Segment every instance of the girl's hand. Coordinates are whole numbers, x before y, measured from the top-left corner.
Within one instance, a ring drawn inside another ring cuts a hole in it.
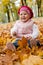
[[[27,36],[27,40],[31,40],[32,38],[30,35],[28,38]]]
[[[12,34],[14,39],[15,38],[17,37],[17,33],[15,32]]]
[[[16,36],[17,35],[15,31],[13,34],[13,36]]]

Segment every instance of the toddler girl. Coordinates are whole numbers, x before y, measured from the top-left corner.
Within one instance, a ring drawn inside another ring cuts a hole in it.
[[[33,39],[37,38],[37,37],[39,34],[39,30],[37,26],[31,18],[33,17],[33,13],[31,9],[32,8],[30,8],[27,6],[22,6],[19,10],[18,12],[19,16],[19,20],[17,20],[15,24],[14,25],[14,26],[11,30],[11,36],[12,36],[16,37],[16,41],[11,45],[15,45],[13,46],[18,47],[18,43],[17,43],[19,39],[21,39],[24,35],[25,39],[26,37],[29,43],[30,41],[28,40]]]

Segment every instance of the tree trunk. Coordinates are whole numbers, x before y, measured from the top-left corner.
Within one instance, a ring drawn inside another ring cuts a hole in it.
[[[21,0],[22,6],[27,5],[26,2],[26,0]]]
[[[8,7],[6,5],[7,10],[8,22],[10,22],[10,16]]]
[[[39,12],[39,11],[41,7],[41,0],[36,0],[38,7],[38,15],[39,17],[41,12]]]

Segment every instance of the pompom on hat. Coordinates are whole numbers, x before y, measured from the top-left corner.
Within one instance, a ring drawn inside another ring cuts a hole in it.
[[[18,13],[19,15],[21,11],[26,11],[29,15],[30,13],[30,20],[33,16],[33,13],[30,7],[26,6],[21,6],[19,10],[18,9]]]

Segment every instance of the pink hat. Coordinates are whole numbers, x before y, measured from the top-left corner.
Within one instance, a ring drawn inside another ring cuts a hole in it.
[[[18,12],[19,15],[21,11],[26,11],[29,15],[30,13],[30,20],[33,16],[33,13],[30,7],[26,6],[21,6]]]

